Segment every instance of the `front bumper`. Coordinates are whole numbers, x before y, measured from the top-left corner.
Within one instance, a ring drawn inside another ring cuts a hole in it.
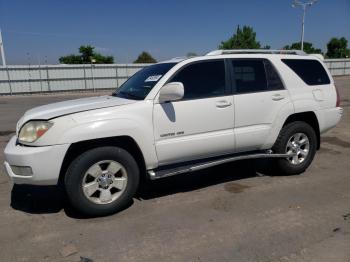
[[[50,185],[56,185],[59,177],[60,171],[64,157],[70,145],[68,144],[36,147],[25,146],[16,144],[16,138],[14,135],[8,143],[5,149],[5,160],[4,164],[7,173],[11,179],[16,184]],[[11,166],[24,167],[30,167],[33,173],[29,175],[19,175],[15,173]]]

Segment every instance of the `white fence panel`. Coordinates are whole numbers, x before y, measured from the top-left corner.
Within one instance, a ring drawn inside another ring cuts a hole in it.
[[[333,76],[348,75],[350,75],[350,59],[326,59],[325,62],[330,71]]]
[[[0,67],[0,95],[9,94],[31,93],[44,92],[66,91],[83,90],[114,89],[118,87],[125,82],[128,78],[141,69],[150,64],[102,64],[90,65],[33,65]],[[336,76],[343,75],[350,75],[350,59],[327,59],[325,62],[331,73]]]
[[[137,71],[148,65],[148,64],[101,64],[96,65],[40,65],[16,66],[0,67],[0,94],[11,94],[30,93],[45,92],[83,90],[114,89],[118,87]]]

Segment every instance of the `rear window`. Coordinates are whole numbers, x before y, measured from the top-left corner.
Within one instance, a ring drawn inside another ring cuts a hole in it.
[[[290,59],[282,59],[282,63],[283,62],[289,67],[308,85],[321,85],[330,84],[330,80],[324,68],[319,61],[315,60]]]

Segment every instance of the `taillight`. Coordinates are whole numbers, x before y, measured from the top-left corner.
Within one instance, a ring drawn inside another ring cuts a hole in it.
[[[335,85],[336,95],[336,107],[339,107],[340,105],[340,97],[339,92],[336,86]]]

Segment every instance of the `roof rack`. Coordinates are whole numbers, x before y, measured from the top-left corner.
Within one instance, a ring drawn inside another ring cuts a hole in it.
[[[205,55],[210,56],[227,54],[283,54],[302,55],[306,55],[306,53],[300,50],[279,50],[261,49],[234,49],[230,50],[215,50],[210,52]]]
[[[181,56],[179,57],[174,57],[169,60],[184,60],[190,58],[186,56]]]

